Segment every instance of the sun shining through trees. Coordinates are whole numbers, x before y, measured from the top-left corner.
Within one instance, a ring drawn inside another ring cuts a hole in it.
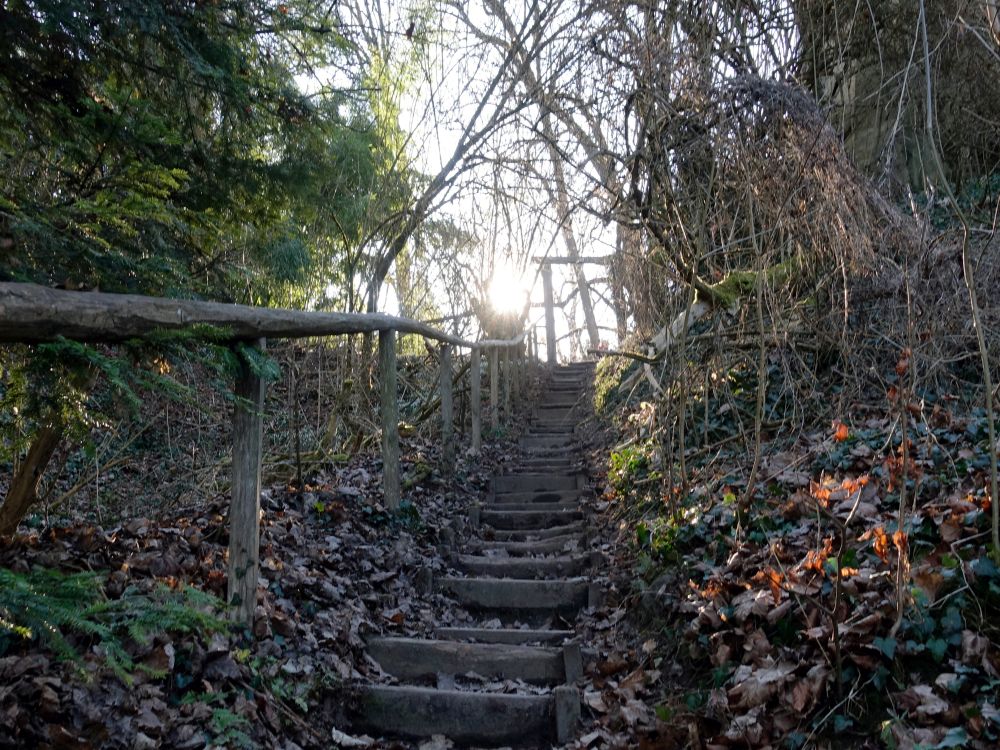
[[[530,290],[522,272],[514,270],[508,263],[496,267],[489,282],[488,290],[489,302],[494,311],[504,314],[516,314],[522,311],[528,297]]]

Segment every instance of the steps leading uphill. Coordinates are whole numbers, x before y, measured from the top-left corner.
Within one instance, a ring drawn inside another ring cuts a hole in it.
[[[580,696],[576,683],[582,676],[581,646],[573,627],[582,609],[599,605],[600,591],[587,577],[601,556],[588,548],[589,519],[580,499],[590,491],[580,456],[577,427],[589,407],[588,388],[593,376],[593,364],[581,363],[555,368],[548,377],[526,433],[520,440],[520,457],[511,473],[494,477],[487,504],[470,509],[471,534],[450,551],[452,572],[428,583],[480,620],[469,627],[441,627],[429,638],[378,637],[367,640],[368,655],[399,684],[362,686],[352,717],[354,727],[374,735],[420,739],[442,734],[459,746],[549,747],[572,739],[580,716]],[[455,681],[471,672],[481,680],[471,687]]]

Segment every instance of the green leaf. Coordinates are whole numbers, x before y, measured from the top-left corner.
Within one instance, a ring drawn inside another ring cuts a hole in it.
[[[646,547],[650,544],[651,536],[651,531],[646,522],[640,522],[636,527],[636,536],[638,544],[642,547]]]
[[[935,638],[927,641],[926,645],[929,652],[936,662],[941,662],[944,658],[948,648],[948,643],[943,639],[939,638]]]
[[[897,640],[893,637],[884,638],[878,637],[873,638],[873,645],[891,661],[894,657],[897,645]]]
[[[854,721],[849,717],[839,714],[833,716],[834,726],[834,730],[837,734],[845,731],[854,725]]]

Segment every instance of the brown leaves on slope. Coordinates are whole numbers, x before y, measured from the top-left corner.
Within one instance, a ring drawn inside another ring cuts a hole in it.
[[[763,464],[775,483],[741,529],[730,509],[720,502],[693,518],[690,539],[640,599],[643,616],[684,636],[675,671],[661,664],[673,677],[663,683],[654,704],[672,719],[672,730],[660,724],[650,728],[652,747],[765,748],[805,742],[810,747],[831,747],[835,740],[862,748],[872,735],[901,748],[962,746],[986,749],[1000,743],[1000,718],[994,691],[1000,683],[1000,651],[988,612],[996,613],[1000,577],[981,547],[988,521],[981,446],[971,443],[976,429],[950,413],[908,444],[906,468],[900,450],[886,439],[887,421],[862,421],[846,435],[837,422],[833,434],[810,436],[809,445],[825,445],[839,465],[804,471],[803,460],[791,449]],[[895,577],[901,555],[910,562],[905,571],[906,616],[895,633]],[[903,529],[896,528],[899,486],[905,471],[912,508]]]

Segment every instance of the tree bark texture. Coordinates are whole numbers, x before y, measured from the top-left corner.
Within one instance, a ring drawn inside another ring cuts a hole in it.
[[[476,345],[484,347],[519,342],[523,335],[507,341],[470,342],[411,319],[377,313],[338,313],[265,308],[233,304],[94,292],[75,292],[22,283],[0,283],[0,343],[35,343],[55,340],[61,337],[84,342],[116,342],[144,336],[159,330],[184,330],[196,325],[207,325],[222,329],[222,340],[255,340],[261,338],[299,338],[394,330],[413,334],[467,348]]]
[[[59,444],[63,434],[60,428],[46,425],[38,430],[26,456],[13,479],[5,499],[0,509],[0,535],[13,534],[20,522],[37,499],[38,486],[45,469]]]

